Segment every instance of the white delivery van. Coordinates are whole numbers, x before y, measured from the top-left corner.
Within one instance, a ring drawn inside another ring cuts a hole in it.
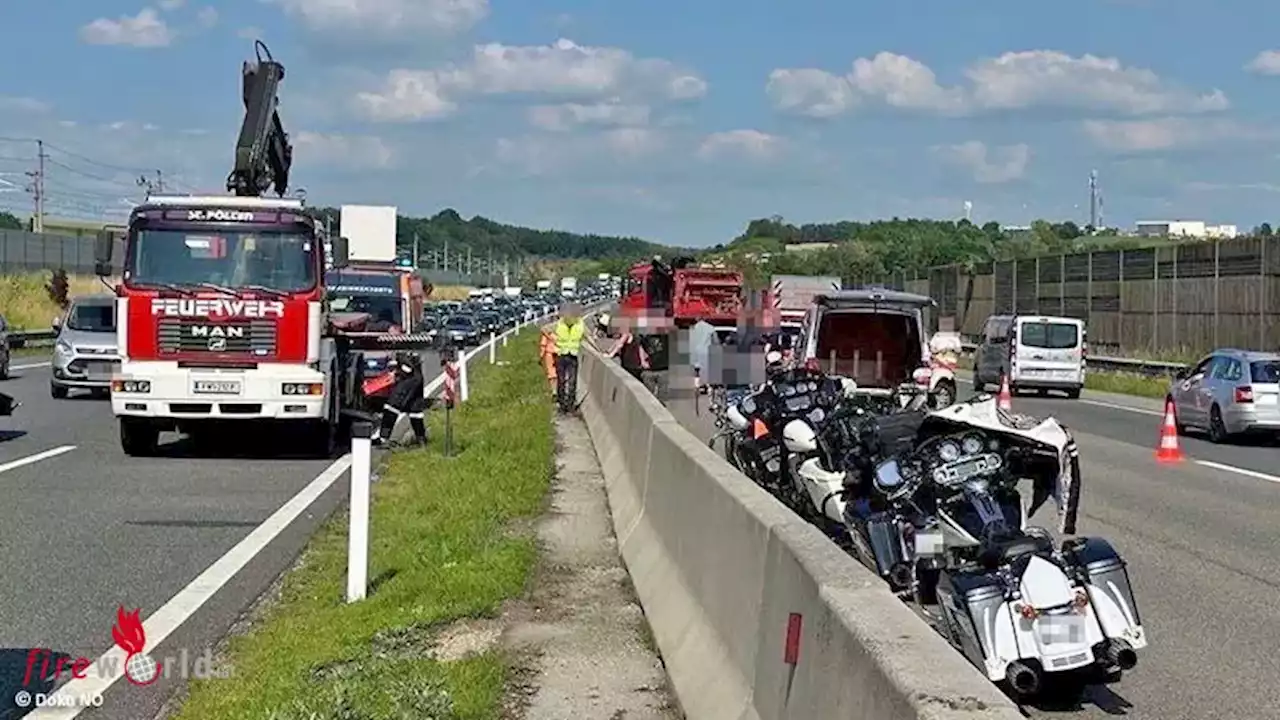
[[[1029,390],[1043,391],[1054,390],[1064,391],[1070,398],[1078,398],[1085,382],[1087,347],[1087,334],[1083,320],[1073,318],[1042,316],[1003,316],[989,317],[984,327],[981,342],[975,354],[974,371],[975,389],[982,390],[989,385],[999,386],[1002,378],[1007,376],[1012,391]]]

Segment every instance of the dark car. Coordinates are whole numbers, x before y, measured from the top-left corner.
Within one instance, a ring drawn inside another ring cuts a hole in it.
[[[471,346],[480,344],[481,329],[475,319],[466,315],[456,315],[449,317],[444,323],[440,335],[446,342],[454,345]]]
[[[10,375],[11,359],[10,328],[6,318],[0,314],[0,379],[8,379]]]
[[[501,317],[497,312],[488,311],[477,314],[477,322],[482,333],[495,333],[500,332],[503,330]]]

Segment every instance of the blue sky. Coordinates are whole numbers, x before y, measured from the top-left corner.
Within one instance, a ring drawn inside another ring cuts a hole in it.
[[[239,67],[261,37],[287,69],[280,109],[296,146],[293,182],[315,203],[396,203],[404,214],[431,214],[444,207],[524,225],[640,236],[698,246],[732,238],[750,218],[778,214],[797,222],[901,216],[958,217],[969,200],[976,220],[1022,225],[1037,217],[1088,221],[1087,173],[1099,170],[1108,224],[1128,225],[1139,219],[1195,219],[1246,226],[1280,221],[1280,180],[1273,169],[1280,154],[1280,56],[1280,4],[1238,0],[1080,0],[1070,3],[928,0],[898,2],[594,0],[154,0],[47,0],[0,5],[7,58],[0,69],[0,209],[28,210],[24,173],[34,166],[37,136],[49,143],[48,202],[51,215],[121,215],[138,196],[137,175],[159,169],[172,190],[218,190],[225,182],[240,121]]]

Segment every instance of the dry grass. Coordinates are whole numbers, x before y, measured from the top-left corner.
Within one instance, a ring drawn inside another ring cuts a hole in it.
[[[434,301],[448,300],[457,301],[469,299],[468,292],[474,288],[467,286],[435,286],[429,300]]]
[[[42,330],[50,328],[54,317],[60,314],[61,310],[50,298],[46,288],[52,276],[51,270],[14,275],[0,276],[0,311],[13,328],[21,330]],[[107,291],[98,278],[91,276],[79,276],[73,275],[69,278],[69,297],[92,294],[100,294]]]

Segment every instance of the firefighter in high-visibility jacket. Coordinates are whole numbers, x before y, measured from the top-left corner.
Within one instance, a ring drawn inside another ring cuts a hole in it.
[[[557,399],[560,409],[567,412],[576,404],[576,390],[579,355],[583,341],[586,337],[586,324],[583,320],[580,307],[576,303],[570,302],[562,306],[559,319],[554,328],[557,383]]]
[[[430,404],[424,393],[424,377],[420,356],[415,352],[405,352],[397,355],[393,364],[396,374],[396,379],[382,411],[381,422],[373,437],[374,442],[380,444],[390,441],[396,424],[402,415],[407,415],[413,435],[413,443],[419,445],[427,443],[427,431],[425,423],[425,412]]]

